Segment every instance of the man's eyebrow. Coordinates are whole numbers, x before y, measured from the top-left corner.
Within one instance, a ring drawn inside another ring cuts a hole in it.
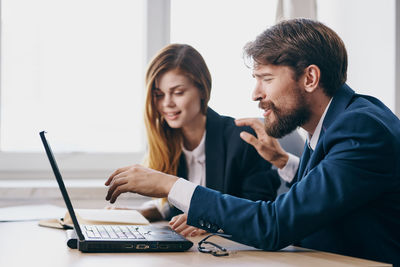
[[[273,76],[273,74],[267,72],[265,73],[254,74],[253,72],[253,77],[256,77],[261,78],[267,76]]]

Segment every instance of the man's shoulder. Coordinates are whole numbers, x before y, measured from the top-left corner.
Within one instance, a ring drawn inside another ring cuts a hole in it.
[[[324,130],[325,134],[324,139],[325,145],[331,145],[334,143],[343,143],[357,145],[373,149],[375,147],[379,149],[385,148],[398,153],[397,149],[400,147],[400,120],[381,102],[377,99],[369,96],[355,95],[353,99],[345,109],[338,113],[333,122]]]
[[[355,95],[354,99],[344,111],[338,118],[343,122],[352,126],[362,125],[369,126],[374,128],[378,127],[386,130],[395,134],[400,134],[400,121],[396,115],[385,105],[381,101],[376,98],[371,96],[361,95]]]

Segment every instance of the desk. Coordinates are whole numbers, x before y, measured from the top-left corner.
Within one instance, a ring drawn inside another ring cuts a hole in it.
[[[255,266],[322,266],[326,267],[333,266],[392,266],[386,264],[328,253],[315,251],[292,247],[288,247],[284,251],[274,252],[261,251],[218,237],[217,242],[234,252],[226,257],[216,257],[198,252],[196,246],[201,237],[190,238],[195,244],[188,252],[158,253],[99,253],[93,254],[83,253],[67,247],[65,241],[65,230],[41,227],[37,226],[38,221],[29,221],[27,222],[10,222],[0,223],[0,267],[21,267],[25,266],[34,267],[88,267],[93,266],[97,267],[132,266],[148,267],[159,266],[165,267],[186,266],[199,266],[203,267],[216,266],[244,266],[248,267]]]

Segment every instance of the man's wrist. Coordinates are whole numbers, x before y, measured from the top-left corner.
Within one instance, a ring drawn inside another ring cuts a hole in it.
[[[289,155],[286,153],[285,153],[281,155],[275,160],[276,161],[270,162],[279,169],[281,169],[285,167],[289,159]]]
[[[173,186],[179,178],[171,175],[170,176],[167,182],[164,187],[165,190],[164,193],[166,197],[168,196]]]

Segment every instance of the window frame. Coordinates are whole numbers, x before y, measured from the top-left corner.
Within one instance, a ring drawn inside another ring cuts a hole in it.
[[[59,166],[65,179],[103,179],[109,175],[117,168],[137,163],[142,163],[144,157],[145,151],[134,153],[87,153],[83,152],[55,153],[57,160]],[[149,0],[144,3],[145,21],[144,41],[143,44],[145,52],[143,58],[143,70],[142,77],[144,77],[145,67],[150,60],[157,51],[169,43],[170,27],[170,0]],[[20,180],[43,179],[52,179],[53,175],[50,168],[48,161],[44,152],[34,152],[30,153],[18,152],[5,152],[0,150],[0,180]],[[0,21],[1,19],[1,9],[2,5],[0,0]],[[0,101],[2,96],[2,92],[0,87]],[[0,41],[2,37],[0,27]],[[0,57],[1,55],[1,46],[0,48]]]

